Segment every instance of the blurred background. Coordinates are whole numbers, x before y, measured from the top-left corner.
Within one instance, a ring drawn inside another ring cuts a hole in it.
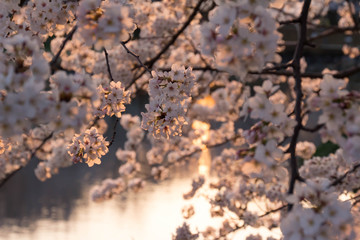
[[[200,169],[209,167],[211,157],[209,152],[204,156],[205,160],[201,161],[202,167],[196,163],[192,163],[179,169],[171,174],[171,179],[158,183],[148,183],[143,190],[138,193],[127,193],[102,203],[95,203],[90,200],[90,190],[93,185],[98,184],[106,178],[117,178],[120,163],[115,156],[115,151],[125,143],[125,132],[119,124],[115,141],[107,155],[102,158],[102,164],[90,168],[85,164],[77,164],[68,168],[60,169],[59,174],[44,182],[40,182],[33,174],[38,161],[34,158],[28,165],[13,176],[5,185],[0,188],[0,239],[9,240],[15,239],[20,240],[37,240],[50,239],[54,240],[101,239],[137,240],[152,239],[170,239],[177,226],[182,225],[183,220],[181,210],[184,205],[191,203],[195,205],[196,215],[187,222],[194,224],[199,230],[210,224],[219,224],[215,221],[210,221],[208,206],[204,198],[199,197],[189,201],[183,200],[182,194],[190,190],[192,178],[198,175]],[[321,72],[325,67],[336,70],[347,69],[360,63],[358,56],[352,59],[344,55],[342,48],[344,43],[354,46],[359,46],[359,35],[336,34],[314,42],[317,48],[306,48],[304,55],[308,65],[307,72]],[[282,28],[286,49],[281,53],[284,63],[291,59],[296,41],[296,26],[290,25]],[[138,115],[145,110],[144,106],[147,101],[147,95],[136,97],[127,108],[126,113]],[[351,76],[350,89],[359,89],[359,74]],[[336,13],[330,11],[327,24],[336,23]],[[144,156],[148,145],[140,146],[139,155]],[[114,123],[114,119],[108,119],[109,127],[108,136],[112,136],[110,132]],[[303,139],[311,140],[314,134],[301,135]],[[234,239],[245,239],[239,233]],[[310,32],[310,37],[317,31]]]

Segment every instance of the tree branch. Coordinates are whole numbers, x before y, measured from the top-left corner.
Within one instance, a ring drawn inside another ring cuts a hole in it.
[[[262,218],[269,215],[273,213],[275,213],[284,209],[287,207],[288,207],[288,205],[284,205],[282,206],[272,210],[270,210],[263,214],[259,216],[258,217],[258,218]],[[238,226],[236,226],[233,230],[232,228],[231,232],[235,232],[244,228],[248,226],[249,225],[243,224]],[[223,234],[218,237],[220,238],[214,238],[217,240],[223,240],[223,237],[226,237],[228,233],[224,234]]]
[[[270,75],[287,76],[289,77],[294,76],[294,71],[282,70],[281,69],[281,65],[277,67],[269,68],[265,68],[264,70],[260,71],[249,71],[248,74],[257,75]],[[340,79],[342,78],[349,77],[360,72],[360,64],[353,67],[344,70],[334,74],[332,74],[334,78],[338,78]],[[203,66],[196,66],[192,67],[193,71],[201,71],[222,72],[226,73],[226,71],[209,66],[201,67]],[[309,72],[305,73],[300,73],[301,78],[323,78],[324,76],[325,75],[320,72]],[[160,71],[169,71],[172,69],[169,67],[165,67],[163,68],[159,68]],[[185,66],[185,68],[189,67],[190,66]],[[281,71],[276,71],[280,69]],[[285,66],[288,64],[284,65]]]
[[[156,61],[174,44],[177,39],[184,31],[190,24],[195,17],[199,10],[201,5],[205,0],[199,0],[199,1],[193,10],[193,11],[181,28],[180,28],[172,38],[158,54],[153,58],[145,63],[150,69]]]
[[[301,130],[308,132],[316,132],[321,129],[321,128],[325,126],[325,124],[320,124],[318,125],[313,128],[308,128],[304,126],[301,126]]]
[[[352,168],[336,179],[329,185],[330,187],[335,186],[341,184],[346,177],[350,174],[355,172],[359,167],[360,169],[360,163],[357,164],[352,167]]]
[[[127,47],[125,42],[120,42],[120,43],[124,48],[127,52],[129,54],[136,58],[140,65],[151,75],[151,70],[145,65],[144,64],[141,60],[139,55],[135,54],[135,53],[128,49],[128,47]]]
[[[294,132],[290,142],[289,151],[291,155],[289,161],[290,170],[290,174],[288,194],[293,194],[296,180],[302,180],[299,173],[297,160],[296,155],[296,147],[299,134],[302,124],[302,118],[301,114],[302,106],[301,108],[303,94],[301,85],[302,83],[300,68],[300,60],[303,55],[303,51],[305,44],[307,41],[307,19],[311,0],[305,0],[303,6],[299,20],[300,28],[298,43],[296,47],[291,65],[293,69],[293,75],[295,79],[295,85],[294,89],[296,93],[296,98],[295,105],[294,109],[295,117],[297,124],[294,129]],[[292,204],[289,204],[288,209],[290,211],[292,207]]]
[[[60,66],[58,61],[60,56],[68,41],[72,39],[73,36],[77,29],[77,28],[76,24],[73,28],[67,35],[63,41],[58,52],[57,53],[52,59],[49,64],[50,64],[51,71],[52,75],[56,70],[58,70]]]
[[[108,146],[108,148],[114,143],[116,135],[116,128],[119,122],[119,118],[116,118],[116,120],[113,127],[113,133],[112,137]]]
[[[175,42],[178,38],[190,24],[193,20],[200,9],[200,7],[205,0],[199,0],[199,1],[193,10],[193,11],[181,28],[175,33],[171,39],[162,49],[157,55],[148,61],[147,61],[143,64],[147,66],[150,70],[155,63]],[[128,90],[136,81],[138,79],[147,71],[143,70],[138,76],[135,76],[128,86],[124,89]]]
[[[107,50],[104,48],[103,49],[105,56],[107,68],[108,74],[111,81],[114,81],[111,71],[110,65],[109,61],[108,54]]]
[[[238,137],[239,139],[240,135],[235,135],[235,136],[222,142],[211,145],[206,145],[206,148],[209,149],[219,147],[224,145],[232,141],[235,141]],[[203,151],[203,149],[199,148],[192,152],[182,156],[177,159],[178,160],[172,163],[168,163],[165,167],[169,167],[176,163],[177,162],[192,156],[195,154]]]
[[[29,161],[34,157],[37,152],[38,151],[42,148],[47,141],[52,138],[53,134],[53,132],[51,132],[48,136],[44,138],[39,146],[34,149],[31,153]],[[6,176],[4,179],[0,180],[0,188],[12,177],[25,166],[20,166],[19,168],[7,175]]]

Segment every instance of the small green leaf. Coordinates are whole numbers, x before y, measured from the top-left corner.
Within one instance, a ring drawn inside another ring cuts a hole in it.
[[[135,40],[140,38],[140,34],[141,30],[140,28],[136,28],[134,32],[133,33],[132,39]]]
[[[329,141],[328,142],[321,144],[318,146],[314,155],[315,156],[321,156],[319,157],[327,156],[331,153],[335,153],[335,152],[339,147],[338,145],[333,143]]]

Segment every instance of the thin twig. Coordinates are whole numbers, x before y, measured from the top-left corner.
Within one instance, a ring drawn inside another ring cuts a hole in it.
[[[300,65],[301,58],[303,55],[303,51],[305,44],[307,40],[307,24],[306,24],[311,1],[312,0],[305,0],[303,6],[299,20],[300,28],[298,43],[295,50],[292,63],[291,65],[293,69],[293,75],[295,79],[295,86],[296,98],[295,105],[294,109],[295,117],[297,124],[294,129],[289,148],[290,156],[289,162],[290,170],[290,176],[289,183],[288,194],[293,194],[296,180],[302,180],[299,173],[297,160],[296,153],[296,147],[298,138],[302,124],[302,118],[301,114],[302,106],[301,108],[303,95],[301,83],[302,84]],[[288,204],[288,210],[290,211],[292,208],[292,204]]]
[[[110,65],[109,61],[108,54],[107,50],[104,48],[103,49],[105,56],[107,68],[109,77],[111,81],[114,81],[111,71]]]
[[[193,10],[193,11],[181,28],[180,28],[168,43],[162,49],[155,57],[145,63],[150,69],[156,61],[174,44],[177,39],[184,31],[190,24],[193,20],[200,9],[200,7],[205,0],[199,0],[199,1]]]
[[[313,128],[308,128],[304,126],[301,126],[301,130],[308,132],[316,132],[321,129],[321,128],[325,126],[325,124],[320,124],[318,125]]]
[[[53,134],[53,132],[51,132],[48,136],[44,138],[39,146],[34,149],[31,153],[29,161],[34,157],[37,152],[38,151],[42,148],[47,141],[52,138]],[[19,171],[24,167],[22,166],[19,167],[19,168],[9,174],[3,179],[1,180],[0,184],[0,188],[11,178]]]
[[[57,53],[52,59],[49,64],[50,64],[52,74],[53,73],[58,69],[59,62],[58,64],[58,61],[60,56],[68,41],[71,40],[73,36],[77,29],[77,28],[76,24],[72,29],[67,35],[63,41],[58,52]]]
[[[284,205],[282,206],[272,210],[270,210],[263,214],[259,216],[258,217],[258,218],[262,218],[269,215],[273,213],[275,213],[286,208],[287,206],[288,208],[288,205]],[[244,228],[250,225],[244,224],[240,225],[239,225],[232,229],[231,232],[235,232]],[[228,233],[224,233],[219,236],[219,238],[214,238],[217,240],[221,240],[219,239],[223,240],[223,237],[226,237]]]
[[[234,141],[241,136],[237,135],[235,135],[235,136],[229,139],[227,139],[222,142],[211,145],[207,145],[206,148],[209,149],[219,147],[224,145],[232,141]],[[203,149],[199,148],[192,152],[182,156],[178,158],[176,162],[177,162],[192,156],[195,155],[195,154],[203,151]],[[175,163],[169,163],[169,164],[165,166],[168,167],[174,164]]]
[[[194,72],[195,71],[203,71],[218,72],[229,73],[227,72],[226,71],[211,67],[212,66],[204,66],[206,67],[196,66],[192,67],[193,66],[187,66],[186,64],[185,69],[191,67]],[[157,69],[160,71],[171,71],[171,67],[164,67]]]
[[[152,67],[169,48],[175,43],[178,38],[185,30],[190,24],[192,22],[199,11],[202,4],[205,0],[199,0],[199,1],[193,10],[193,11],[181,28],[173,35],[171,39],[162,49],[157,55],[148,61],[147,61],[143,64],[146,65],[150,70]],[[147,70],[143,70],[139,75],[135,76],[129,84],[125,89],[128,90],[146,71]]]
[[[349,27],[336,27],[338,26],[334,27],[329,29],[327,29],[312,37],[309,37],[308,40],[310,42],[321,39],[327,37],[331,35],[343,33],[349,31],[358,31],[359,29],[359,28],[355,26]]]
[[[151,70],[145,65],[144,64],[141,60],[139,55],[136,54],[130,50],[129,49],[126,45],[126,43],[124,42],[120,42],[121,44],[127,52],[129,54],[136,58],[140,65],[151,75]]]
[[[266,68],[264,70],[260,71],[249,71],[248,74],[257,75],[271,75],[286,76],[291,77],[289,76],[294,76],[294,72],[292,71],[285,70],[281,71],[275,71],[276,69],[273,70]],[[356,66],[338,72],[331,75],[335,78],[339,78],[339,79],[352,76],[360,72],[360,65],[356,65]],[[193,72],[194,71],[205,71],[218,72],[222,72],[227,73],[226,71],[209,66],[202,67],[200,66],[196,66],[192,67]],[[323,78],[325,74],[318,72],[308,72],[306,73],[300,73],[301,78]],[[163,68],[159,68],[160,71],[169,71],[172,69],[169,67],[165,67]],[[185,66],[186,69],[189,66]]]
[[[350,174],[355,172],[359,167],[360,169],[360,163],[355,165],[352,168],[336,179],[329,185],[330,187],[335,186],[341,184],[346,177]]]
[[[116,120],[113,127],[113,134],[110,142],[108,146],[108,148],[113,144],[116,136],[116,131],[117,133],[116,129],[119,122],[119,118],[116,118]]]

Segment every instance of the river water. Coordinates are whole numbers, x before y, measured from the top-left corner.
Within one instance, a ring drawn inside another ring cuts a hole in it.
[[[26,167],[14,175],[0,190],[0,240],[11,240],[58,240],[98,240],[102,239],[119,240],[165,240],[170,239],[178,226],[182,225],[183,221],[181,210],[184,205],[194,204],[196,215],[187,221],[194,229],[203,230],[209,225],[220,225],[220,219],[211,219],[209,211],[209,205],[204,197],[200,196],[190,200],[183,200],[182,195],[190,190],[192,179],[200,174],[208,174],[211,157],[208,151],[203,153],[199,162],[185,166],[172,173],[171,179],[158,183],[147,183],[143,190],[137,193],[127,193],[101,203],[95,203],[90,200],[90,190],[93,185],[99,183],[107,177],[117,177],[120,163],[115,156],[116,149],[124,144],[124,133],[119,127],[117,141],[112,145],[110,153],[102,158],[102,164],[90,168],[85,164],[77,164],[71,167],[60,170],[59,174],[44,182],[40,182],[33,173],[38,160],[34,159]],[[233,239],[245,240],[244,232],[239,232]],[[111,122],[108,126],[113,126]],[[264,229],[260,231],[265,233]]]

